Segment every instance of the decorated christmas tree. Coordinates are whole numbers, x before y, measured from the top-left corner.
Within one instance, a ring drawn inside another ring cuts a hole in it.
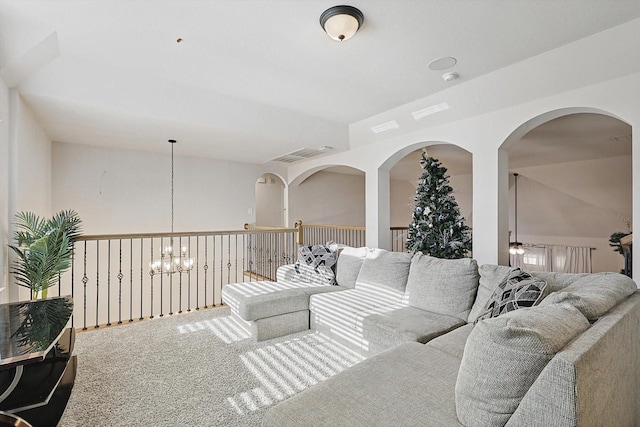
[[[415,198],[415,206],[412,217],[412,222],[409,226],[407,244],[408,251],[413,253],[420,252],[434,257],[450,259],[464,258],[471,249],[471,229],[464,224],[464,219],[460,214],[459,207],[452,194],[453,190],[449,183],[449,177],[446,173],[447,169],[436,159],[432,157],[426,157],[424,152],[420,161],[424,170],[418,183]]]

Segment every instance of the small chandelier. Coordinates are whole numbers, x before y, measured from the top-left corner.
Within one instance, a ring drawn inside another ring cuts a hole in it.
[[[342,5],[332,7],[324,11],[320,17],[320,25],[331,38],[338,41],[344,41],[350,39],[358,30],[362,25],[364,21],[364,16],[361,11],[356,8],[351,6]]]
[[[174,146],[177,140],[169,140],[171,147],[171,233],[172,233],[169,246],[162,247],[160,259],[155,259],[149,263],[151,274],[165,274],[169,275],[177,272],[181,273],[193,269],[195,263],[193,258],[187,257],[187,246],[182,246],[176,254],[174,248],[174,241],[173,237],[174,229]]]
[[[517,229],[518,223],[517,214],[518,212],[517,207],[517,203],[518,199],[517,192],[518,173],[514,173],[514,178],[515,182],[514,182],[515,214],[515,241],[510,243],[509,253],[513,255],[517,254],[520,255],[524,254],[525,251],[522,243],[518,241]]]

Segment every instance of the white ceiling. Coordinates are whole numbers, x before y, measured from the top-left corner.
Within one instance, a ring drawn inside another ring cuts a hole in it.
[[[181,154],[260,163],[295,150],[329,145],[338,150],[348,149],[348,125],[594,33],[640,17],[639,0],[354,0],[349,3],[364,12],[365,24],[352,40],[341,43],[331,40],[318,25],[319,14],[337,3],[327,0],[195,0],[163,1],[141,0],[0,0],[0,74],[9,85],[16,85],[54,141],[148,150],[168,151],[167,139],[179,139]],[[440,72],[428,70],[428,62],[441,56],[456,56],[459,79],[445,84]]]

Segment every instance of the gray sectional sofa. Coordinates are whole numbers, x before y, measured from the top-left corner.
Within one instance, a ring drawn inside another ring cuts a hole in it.
[[[449,260],[363,248],[343,248],[337,258],[334,286],[290,266],[279,269],[277,282],[258,282],[227,285],[223,290],[223,300],[257,341],[311,328],[365,356],[365,360],[269,409],[263,421],[264,426],[501,426],[640,426],[640,293],[632,280],[617,273],[584,274],[532,273],[525,281],[532,286],[512,286],[519,292],[508,292],[514,270],[506,266],[486,265],[478,267],[473,259]],[[494,302],[508,297],[514,299],[497,310]],[[518,303],[534,306],[519,309]]]

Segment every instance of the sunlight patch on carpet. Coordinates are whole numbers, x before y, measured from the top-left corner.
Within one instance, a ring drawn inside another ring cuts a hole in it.
[[[227,402],[238,414],[243,415],[277,403],[286,399],[362,360],[361,356],[342,346],[331,341],[326,337],[318,333],[314,333],[305,336],[267,346],[246,352],[238,356],[246,368],[258,381],[262,386],[227,397]]]
[[[229,344],[250,338],[250,334],[231,316],[222,317],[179,325],[177,329],[180,334],[191,333],[206,330],[210,330],[221,340],[225,343]]]

